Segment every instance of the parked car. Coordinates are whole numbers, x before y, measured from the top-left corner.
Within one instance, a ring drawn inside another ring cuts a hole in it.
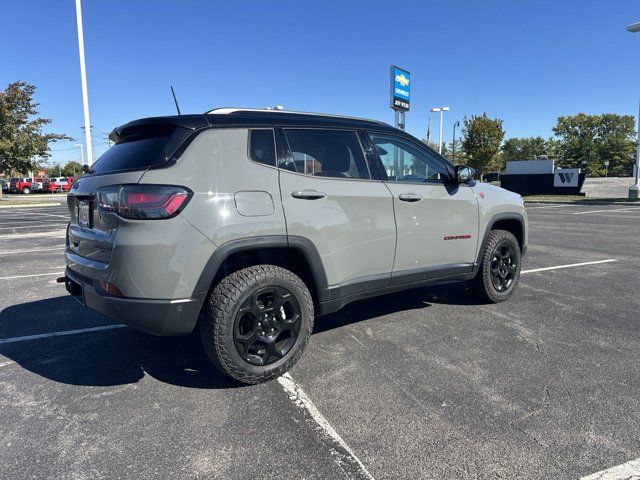
[[[502,174],[499,172],[491,172],[483,175],[483,181],[488,182],[495,182],[500,181],[500,179]]]
[[[4,193],[8,193],[9,191],[9,181],[3,178],[0,178],[0,182],[3,194]]]
[[[495,186],[473,181],[474,169],[454,165],[413,136],[381,122],[326,115],[260,110],[218,109],[203,115],[186,115],[137,120],[115,129],[109,137],[116,143],[69,190],[70,225],[67,231],[65,280],[67,291],[91,309],[155,335],[187,335],[197,328],[208,357],[223,373],[248,384],[274,379],[295,364],[309,341],[315,317],[338,310],[352,301],[396,291],[451,281],[468,281],[473,291],[485,302],[500,302],[510,298],[517,286],[528,237],[527,216],[521,196]]]
[[[19,177],[21,178],[10,178],[10,193],[17,193],[30,194],[32,190],[32,178],[25,178]]]
[[[73,177],[54,177],[50,179],[50,192],[68,192],[73,182]]]
[[[46,177],[35,177],[31,179],[31,192],[46,193],[50,192],[50,180]]]

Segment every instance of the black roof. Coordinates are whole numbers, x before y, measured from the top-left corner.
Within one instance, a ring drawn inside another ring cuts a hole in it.
[[[358,118],[314,113],[281,111],[277,110],[237,109],[217,109],[203,114],[194,114],[145,118],[136,120],[115,128],[111,135],[114,141],[121,136],[126,130],[144,125],[174,125],[195,130],[199,128],[211,126],[251,126],[270,125],[293,126],[343,127],[376,129],[377,130],[397,130],[383,122]]]

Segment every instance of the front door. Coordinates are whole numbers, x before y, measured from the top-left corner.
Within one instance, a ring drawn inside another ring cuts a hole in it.
[[[397,246],[393,271],[394,283],[400,283],[438,276],[468,272],[475,260],[479,232],[478,207],[474,191],[467,185],[451,185],[449,178],[450,173],[442,160],[418,143],[400,135],[370,132],[370,137],[387,177],[386,184],[393,195],[397,228]]]
[[[281,195],[285,214],[288,235],[304,237],[312,241],[320,255],[326,273],[329,286],[338,286],[336,293],[354,293],[359,290],[389,286],[395,246],[395,226],[392,195],[381,180],[373,179],[358,136],[354,130],[285,128],[277,133],[279,157]]]

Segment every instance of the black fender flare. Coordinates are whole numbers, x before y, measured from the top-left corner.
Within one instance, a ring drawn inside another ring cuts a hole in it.
[[[507,220],[514,220],[519,223],[522,230],[522,234],[523,244],[521,246],[521,254],[525,255],[527,246],[523,242],[526,237],[524,216],[516,212],[502,212],[494,215],[488,222],[484,232],[482,241],[479,246],[475,263],[472,272],[474,275],[478,271],[480,266],[489,235],[493,227],[498,221]]]
[[[208,292],[220,268],[226,259],[235,254],[245,251],[257,251],[268,248],[281,248],[295,250],[303,255],[312,274],[319,301],[325,301],[328,297],[328,287],[327,278],[319,252],[311,240],[303,237],[280,235],[266,235],[232,240],[217,247],[207,262],[201,274],[194,290],[194,294]]]

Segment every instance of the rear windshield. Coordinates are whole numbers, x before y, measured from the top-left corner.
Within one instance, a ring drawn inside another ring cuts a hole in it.
[[[97,173],[110,171],[142,169],[159,164],[166,160],[160,155],[169,138],[164,136],[120,143],[115,145],[108,149],[96,162],[92,168]]]
[[[142,170],[160,165],[166,162],[182,141],[190,132],[185,128],[163,126],[159,128],[143,128],[133,132],[110,148],[96,161],[92,167],[94,173],[99,173],[132,170]]]

